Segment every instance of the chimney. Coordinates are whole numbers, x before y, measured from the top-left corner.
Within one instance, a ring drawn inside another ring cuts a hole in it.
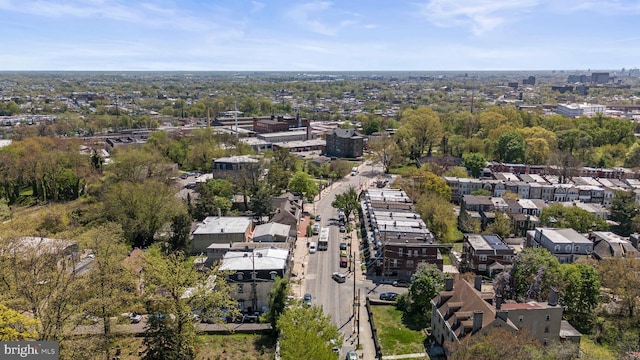
[[[257,118],[254,117],[253,120],[253,130],[254,132],[258,130],[256,130],[257,128],[257,122],[258,122]]]
[[[479,291],[482,291],[482,276],[480,275],[476,275],[474,279],[474,288]]]
[[[551,287],[550,286],[548,301],[548,305],[550,306],[554,306],[558,305],[558,292],[555,288]]]
[[[471,334],[474,334],[482,328],[483,316],[483,312],[478,310],[475,310],[473,314],[473,321],[472,330]]]
[[[453,289],[454,279],[450,277],[445,279],[445,291],[452,291]]]
[[[496,310],[501,310],[501,306],[503,301],[503,299],[501,295],[496,295],[495,300],[495,304]]]
[[[500,310],[496,312],[496,318],[502,319],[503,321],[507,322],[508,318],[508,311],[506,310]]]
[[[218,216],[218,218],[221,218],[221,209],[219,208],[217,208]]]
[[[310,125],[307,125],[306,130],[306,141],[311,140],[311,129]]]

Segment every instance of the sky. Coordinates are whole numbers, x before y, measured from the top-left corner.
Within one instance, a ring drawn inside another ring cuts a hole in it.
[[[640,0],[365,0],[306,1],[258,0],[0,0],[0,71],[81,70],[86,71],[395,71],[500,70],[522,70],[627,69],[640,66]]]

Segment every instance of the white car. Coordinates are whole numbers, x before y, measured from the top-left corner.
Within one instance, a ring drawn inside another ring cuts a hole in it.
[[[140,323],[141,319],[142,321],[142,316],[141,314],[133,313],[129,316],[131,322],[134,324]]]
[[[346,360],[358,360],[358,356],[356,352],[352,350],[348,352],[346,356]]]

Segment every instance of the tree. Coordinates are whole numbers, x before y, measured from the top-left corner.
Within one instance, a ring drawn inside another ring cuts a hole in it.
[[[478,359],[491,360],[514,359],[531,360],[543,358],[540,350],[541,346],[539,342],[532,337],[526,330],[514,331],[505,327],[494,327],[487,332],[473,336],[466,336],[456,348],[451,357],[447,357],[452,360],[473,360]]]
[[[410,197],[415,199],[425,194],[433,194],[437,195],[448,202],[451,200],[451,188],[449,187],[444,179],[430,171],[426,170],[426,165],[419,169],[411,167],[404,171],[401,177],[396,179],[393,185],[404,189],[410,196]]]
[[[629,236],[631,233],[640,231],[640,205],[635,203],[636,196],[634,192],[630,190],[631,191],[616,191],[610,210],[611,214],[610,218],[619,224],[614,226],[613,231],[622,236]]]
[[[289,280],[284,278],[276,277],[273,287],[271,290],[269,298],[269,309],[265,316],[266,320],[271,323],[273,330],[278,331],[277,325],[279,317],[285,312],[288,302],[288,298],[290,291],[290,287]]]
[[[634,317],[638,299],[640,296],[640,286],[638,286],[638,274],[640,274],[640,259],[634,258],[613,257],[613,258],[604,259],[599,262],[597,267],[600,279],[603,287],[609,288],[614,295],[620,298],[622,307],[630,318]]]
[[[470,170],[473,177],[475,178],[479,178],[482,171],[486,166],[487,163],[485,158],[482,154],[478,153],[470,153],[463,155],[464,162],[461,164],[466,167]]]
[[[37,339],[38,335],[37,330],[39,326],[39,322],[36,320],[22,314],[0,303],[0,341],[21,341]]]
[[[566,207],[561,204],[557,203],[549,206],[543,209],[540,218],[540,224],[543,226],[548,226],[562,228],[571,228],[581,233],[585,233],[591,231],[599,231],[608,230],[609,226],[604,220],[589,212],[576,206]]]
[[[307,199],[312,200],[318,193],[318,187],[316,183],[311,179],[307,173],[298,170],[292,178],[289,183],[289,190],[294,193],[300,194]]]
[[[131,147],[127,148],[122,148],[115,152],[112,157],[113,162],[108,167],[110,175],[114,177],[117,181],[124,181],[136,183],[149,179],[155,179],[160,182],[169,183],[171,177],[175,176],[175,170],[174,165],[163,155],[154,148],[144,148]]]
[[[560,301],[564,307],[563,317],[579,328],[583,331],[591,329],[593,319],[593,312],[597,306],[600,292],[600,283],[596,269],[589,265],[582,263],[576,263],[574,264],[562,264],[560,268],[562,276],[560,291]]]
[[[323,360],[337,360],[339,355],[331,350],[336,345],[339,349],[342,345],[343,339],[336,326],[331,323],[330,316],[324,314],[322,308],[316,306],[308,307],[298,303],[287,308],[277,321],[277,327],[280,333],[280,354],[282,360],[312,359]]]
[[[548,290],[552,287],[558,288],[560,278],[561,280],[559,265],[557,258],[544,248],[526,248],[515,257],[511,271],[511,276],[513,295],[516,300],[528,299],[543,300],[548,297]]]
[[[198,195],[193,212],[193,217],[200,221],[209,216],[214,216],[218,214],[218,208],[222,214],[226,214],[231,208],[232,204],[231,200],[234,194],[233,185],[229,180],[223,179],[209,179],[204,183],[200,183],[195,189]]]
[[[624,162],[624,166],[630,168],[635,168],[640,167],[640,145],[637,145],[631,149],[628,153],[626,157]]]
[[[417,323],[422,323],[426,328],[431,312],[431,305],[430,301],[444,288],[444,274],[433,264],[421,263],[414,274],[414,278],[409,287],[408,296],[410,301],[409,312],[412,316],[418,319]]]
[[[156,180],[146,180],[138,183],[120,182],[111,185],[104,195],[104,213],[107,219],[120,224],[124,231],[125,238],[133,245],[137,247],[147,247],[154,241],[155,235],[171,218],[179,207],[173,191],[165,184]]]
[[[458,218],[458,226],[462,232],[467,233],[480,233],[481,229],[481,224],[479,220],[472,218],[468,211],[466,210],[464,206],[461,206],[460,211]]]
[[[188,251],[189,247],[192,219],[187,211],[180,211],[171,217],[171,233],[169,239],[169,245],[172,251]]]
[[[506,162],[523,162],[525,158],[525,143],[522,135],[514,131],[506,132],[501,134],[496,143],[496,155],[499,160]]]
[[[263,222],[262,219],[269,216],[273,213],[273,204],[272,197],[268,190],[266,186],[259,186],[257,190],[251,198],[250,203],[250,210],[254,213],[254,218],[258,219],[259,224]]]
[[[266,181],[267,185],[270,189],[270,193],[276,196],[280,195],[283,191],[287,189],[292,172],[284,168],[280,163],[272,162],[269,167],[269,169],[266,177]]]
[[[401,121],[403,124],[398,131],[396,135],[400,140],[401,146],[406,153],[408,153],[410,158],[416,160],[420,158],[425,150],[427,151],[427,156],[431,156],[433,146],[442,139],[443,132],[440,120],[437,114],[430,107],[419,107],[416,109],[408,109],[403,112]]]
[[[347,220],[352,212],[358,209],[359,205],[358,199],[358,195],[354,187],[350,186],[348,190],[343,193],[336,195],[334,201],[331,203],[332,207],[343,211]]]
[[[526,149],[525,162],[528,164],[547,164],[550,154],[550,147],[546,139],[542,138],[529,138],[525,140],[526,145]]]
[[[455,233],[457,222],[457,218],[452,204],[435,194],[425,194],[416,200],[416,209],[427,226],[428,229],[434,234],[435,238],[443,242],[451,242],[455,240]]]
[[[385,173],[388,173],[391,168],[401,163],[403,159],[402,153],[395,140],[389,136],[383,135],[383,136],[375,138],[366,144],[369,151],[369,155],[367,155],[372,162],[382,164]]]
[[[495,212],[495,217],[494,221],[487,226],[485,233],[490,234],[496,234],[504,238],[509,236],[511,233],[511,221],[508,215],[498,211]]]
[[[99,317],[103,322],[103,344],[102,348],[107,358],[111,359],[110,350],[113,340],[113,336],[110,324],[111,318],[123,312],[124,308],[133,301],[136,290],[136,284],[133,274],[130,269],[125,266],[123,261],[128,255],[129,247],[125,244],[121,228],[112,222],[92,229],[82,236],[94,254],[93,266],[89,276],[83,279],[85,283],[84,291],[85,301],[83,307],[87,314]]]
[[[229,316],[236,317],[239,313],[236,302],[231,296],[230,286],[225,282],[225,273],[217,273],[215,269],[210,272],[201,272],[196,269],[191,261],[180,251],[165,255],[159,246],[152,246],[145,252],[144,259],[145,283],[145,291],[150,297],[148,301],[148,310],[151,315],[145,334],[145,343],[147,347],[145,359],[192,359],[195,354],[196,331],[193,322],[193,315],[192,310],[197,309],[202,310],[202,316],[212,319],[219,319],[223,313]]]

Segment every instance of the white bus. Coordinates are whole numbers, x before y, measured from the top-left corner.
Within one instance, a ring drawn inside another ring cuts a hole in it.
[[[329,228],[323,227],[320,232],[318,239],[318,250],[322,251],[326,251],[328,249],[329,235]]]

